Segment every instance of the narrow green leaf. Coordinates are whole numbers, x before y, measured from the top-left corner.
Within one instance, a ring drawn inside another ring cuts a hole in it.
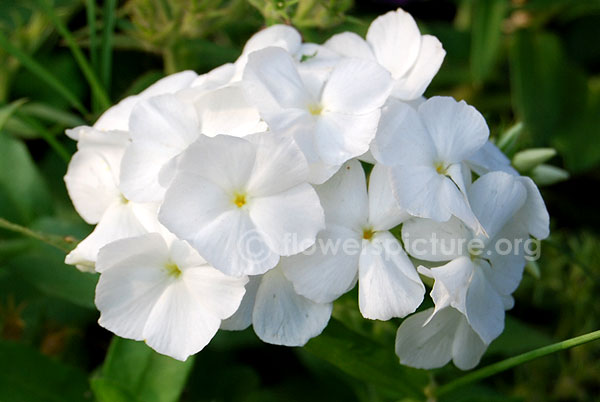
[[[100,374],[91,380],[94,394],[99,402],[132,401],[155,402],[173,402],[179,400],[194,360],[193,356],[184,362],[178,361],[166,356],[158,354],[142,342],[124,339],[114,336]]]
[[[76,114],[70,112],[45,103],[33,102],[29,102],[21,107],[19,110],[20,112],[30,116],[36,118],[52,123],[58,124],[67,127],[74,127],[86,124],[86,121]]]
[[[103,15],[104,27],[103,25],[100,58],[100,76],[105,88],[109,91],[111,83],[112,62],[113,42],[113,36],[116,18],[115,15],[116,0],[106,0],[104,4]]]
[[[1,132],[8,121],[11,117],[26,101],[25,99],[19,99],[7,105],[0,107],[0,130]]]
[[[84,115],[89,113],[77,97],[66,86],[44,67],[28,55],[13,45],[4,34],[0,31],[0,47],[17,59],[20,63],[32,73],[45,82],[54,89],[63,97],[75,108]]]
[[[40,123],[35,119],[31,117],[21,114],[19,116],[22,122],[23,122],[32,129],[36,131],[51,147],[62,159],[64,162],[68,163],[71,158],[71,153],[57,140],[55,136],[51,133]]]
[[[39,3],[69,47],[78,65],[79,66],[92,90],[93,95],[99,104],[104,109],[111,107],[111,102],[105,90],[73,36],[66,26],[56,14],[55,10],[48,2],[48,0],[38,0]]]
[[[508,8],[509,2],[505,0],[489,0],[485,1],[473,1],[471,36],[471,71],[475,82],[481,83],[488,77],[491,72],[499,53],[502,36],[502,24]]]
[[[456,389],[481,380],[517,366],[521,365],[529,361],[583,344],[600,339],[600,330],[593,332],[550,345],[509,358],[471,372],[434,390],[434,394],[437,396],[443,395]]]
[[[36,350],[24,344],[2,340],[0,345],[0,399],[4,402],[79,402],[90,401],[87,376],[85,372],[61,363],[41,354]]]
[[[370,339],[351,331],[338,321],[333,318],[323,333],[319,336],[310,340],[304,348],[310,353],[327,361],[353,377],[381,388],[393,394],[399,399],[408,397],[424,399],[424,388],[429,383],[427,371],[414,369],[400,365],[399,360],[395,354],[393,345],[386,347],[374,342]]]

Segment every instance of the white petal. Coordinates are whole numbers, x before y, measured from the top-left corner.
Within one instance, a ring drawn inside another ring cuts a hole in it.
[[[438,71],[444,59],[446,53],[440,42],[436,37],[429,35],[423,35],[421,38],[419,54],[412,68],[401,78],[395,82],[392,92],[392,96],[404,100],[413,100],[419,98],[425,91]]]
[[[485,229],[489,237],[494,237],[524,204],[527,197],[527,192],[525,188],[515,176],[501,172],[492,172],[481,177],[473,183],[468,192],[469,198],[473,211],[477,216],[481,224]]]
[[[297,293],[319,303],[331,302],[352,288],[356,282],[358,269],[358,261],[360,256],[362,239],[359,233],[338,225],[331,225],[325,230],[320,232],[314,246],[302,253],[281,259],[280,265],[287,278],[292,282]]]
[[[207,311],[201,302],[193,293],[184,280],[179,279],[170,284],[155,303],[144,327],[144,339],[147,344],[158,352],[180,360],[185,361],[189,356],[198,352],[204,348],[216,334],[221,322],[219,318]]]
[[[270,271],[264,275],[256,296],[256,300],[253,313],[253,327],[259,338],[268,343],[289,346],[303,346],[311,338],[320,334],[326,326],[331,315],[332,307],[331,303],[319,304],[297,294],[294,290],[291,282],[287,280],[279,268]]]
[[[314,134],[316,149],[323,162],[329,165],[340,165],[350,159],[361,155],[368,151],[371,140],[375,137],[380,116],[380,111],[376,110],[369,113],[357,115],[333,112],[324,113],[318,118],[316,127],[314,129]]]
[[[470,325],[483,341],[488,344],[502,333],[504,326],[504,306],[503,301],[496,291],[489,283],[482,269],[475,269],[466,296],[466,316]]]
[[[282,49],[271,47],[250,54],[243,78],[245,87],[248,92],[248,99],[256,105],[261,113],[269,114],[290,108],[305,109],[311,104],[312,100],[307,92],[299,75],[292,57]]]
[[[441,222],[447,221],[451,217],[451,213],[448,209],[448,201],[446,191],[447,187],[446,180],[456,191],[451,191],[450,196],[462,200],[463,196],[456,188],[449,179],[437,173],[433,167],[425,166],[394,166],[390,174],[394,194],[401,208],[405,209],[408,213],[414,216],[432,219]]]
[[[261,276],[251,276],[245,287],[246,291],[238,309],[232,316],[222,321],[220,329],[234,331],[240,331],[249,327],[252,323],[252,312],[253,312],[256,295],[262,278]]]
[[[355,33],[351,32],[345,32],[334,35],[324,43],[324,46],[342,56],[347,57],[371,60],[375,60],[375,56],[372,51],[370,45],[365,40]]]
[[[325,183],[316,187],[321,203],[325,212],[325,217],[327,222],[343,226],[361,233],[368,220],[368,198],[366,188],[366,181],[364,171],[360,163],[356,160],[351,160],[342,166],[338,172],[329,180]]]
[[[168,261],[168,250],[162,238],[157,233],[145,236],[117,241],[103,248],[99,256],[99,266],[102,272],[96,290],[95,303],[101,314],[99,324],[120,336],[137,340],[144,340],[143,329],[155,303],[160,297],[169,284],[167,272],[161,266]],[[141,251],[132,255],[132,246]]]
[[[306,183],[304,183],[278,194],[266,197],[260,197],[250,201],[249,210],[250,218],[262,235],[272,251],[282,256],[289,256],[305,250],[312,245],[318,232],[325,227],[324,213],[320,205],[319,198],[313,187]]]
[[[390,168],[380,164],[376,164],[372,170],[369,179],[369,222],[375,230],[382,231],[388,230],[396,226],[400,223],[410,218],[410,215],[401,209],[399,207],[392,191],[390,175]]]
[[[189,176],[191,175],[205,178],[230,193],[245,191],[255,163],[256,151],[256,146],[245,139],[222,135],[211,137],[201,135],[183,154],[178,166],[180,172],[177,177]]]
[[[360,59],[346,59],[339,62],[333,70],[323,89],[321,100],[323,108],[329,111],[351,114],[362,114],[369,113],[383,106],[391,91],[392,82],[389,73],[374,62]]]
[[[487,346],[471,328],[463,315],[453,308],[445,308],[430,318],[433,308],[418,313],[410,317],[403,322],[398,330],[396,340],[396,352],[402,364],[417,368],[430,369],[442,367],[452,359],[455,365],[462,370],[468,370],[477,365]]]
[[[518,172],[510,166],[510,161],[506,155],[495,145],[491,141],[487,141],[483,146],[472,155],[469,158],[467,162],[472,170],[476,173],[481,176],[491,171],[503,171],[511,174],[518,175]]]
[[[542,197],[535,183],[528,177],[520,177],[520,181],[527,188],[527,199],[523,207],[518,213],[518,215],[526,225],[528,232],[539,240],[543,240],[549,236],[549,215]]]
[[[461,314],[454,309],[448,308],[437,314],[429,321],[433,309],[428,309],[413,315],[404,320],[398,329],[396,339],[395,350],[400,359],[400,363],[412,367],[426,369],[430,369],[442,367],[452,359],[453,337],[457,324]]]
[[[306,182],[309,172],[307,161],[300,149],[293,139],[288,136],[283,136],[270,133],[262,133],[250,136],[247,139],[256,145],[256,154],[253,171],[247,187],[249,193],[255,196],[268,196],[277,194],[290,189],[295,186]]]
[[[159,95],[168,94],[172,94],[182,89],[189,87],[191,84],[198,76],[194,71],[188,70],[172,74],[167,76],[159,80],[140,93],[143,98],[147,98]]]
[[[202,133],[209,136],[214,136],[220,134],[224,134],[242,137],[249,134],[264,130],[258,110],[247,101],[242,87],[238,85],[220,88],[203,94],[194,101],[194,106],[200,119]]]
[[[383,109],[376,136],[371,146],[371,151],[378,162],[391,166],[400,164],[407,165],[415,164],[432,165],[437,161],[436,149],[417,111],[407,104],[396,100],[390,100]]]
[[[429,99],[419,106],[418,110],[436,147],[438,155],[442,161],[448,164],[455,163],[467,159],[487,142],[489,134],[489,130],[483,116],[473,107],[463,101],[457,102],[453,98],[436,96]]]
[[[435,279],[434,285],[430,293],[435,305],[435,313],[449,306],[453,307],[462,313],[466,315],[467,311],[467,295],[474,273],[478,268],[469,257],[459,257],[444,265],[429,269],[422,266],[418,268],[419,272]]]
[[[461,314],[457,319],[459,322],[454,335],[454,341],[452,347],[453,362],[455,366],[462,370],[469,370],[476,367],[488,346],[471,327],[465,317]]]
[[[67,255],[64,262],[71,265],[76,265],[81,268],[86,267],[93,267],[96,261],[99,250],[107,244],[116,240],[143,234],[147,232],[146,228],[142,224],[129,204],[116,203],[109,207],[92,233],[79,243],[76,248]]]
[[[277,24],[279,25],[273,25],[262,30],[253,35],[245,44],[242,54],[236,62],[236,67],[238,71],[238,75],[241,79],[240,73],[243,72],[248,61],[249,55],[253,52],[270,47],[280,48],[289,53],[294,54],[299,50],[302,40],[300,34],[291,26]]]
[[[371,242],[367,242],[360,257],[359,268],[359,305],[361,313],[365,318],[384,320],[388,320],[393,317],[403,317],[415,311],[422,301],[425,293],[425,288],[411,262],[405,254],[401,244],[388,232],[377,232]]]
[[[416,23],[410,14],[409,14],[398,8],[398,10],[389,12],[375,19],[370,26],[366,37],[379,63],[391,72],[394,78],[399,78],[409,71],[417,59],[421,45],[421,35]]]
[[[472,232],[458,219],[454,217],[445,222],[437,222],[433,220],[414,218],[405,222],[402,227],[402,239],[407,252],[415,258],[427,261],[448,261],[464,255],[468,252],[467,247],[468,243],[472,238]]]
[[[81,217],[88,223],[93,224],[97,223],[108,208],[114,203],[120,201],[121,197],[121,193],[118,188],[118,179],[109,162],[101,153],[96,151],[92,148],[86,148],[75,153],[71,160],[66,174],[64,178],[67,190],[75,208]]]
[[[132,138],[132,143],[127,149],[123,158],[120,185],[127,198],[140,202],[160,201],[164,193],[164,188],[159,182],[159,173],[162,167],[180,153],[199,136],[199,124],[194,110],[171,95],[163,95],[140,102],[133,110],[130,121],[130,130]]]

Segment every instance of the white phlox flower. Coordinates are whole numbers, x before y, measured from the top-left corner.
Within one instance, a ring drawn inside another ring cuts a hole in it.
[[[435,308],[424,325],[429,325],[436,315],[449,308],[455,309],[464,316],[469,325],[485,345],[489,345],[504,329],[504,311],[513,307],[512,294],[520,282],[526,261],[524,243],[531,235],[543,237],[548,235],[548,222],[546,208],[536,192],[518,177],[502,172],[493,172],[483,176],[473,183],[468,192],[473,210],[489,236],[478,235],[456,218],[440,223],[432,220],[412,219],[403,225],[402,236],[408,252],[416,258],[427,261],[439,262],[450,261],[443,265],[430,268],[419,266],[419,272],[435,280],[431,294]],[[398,335],[413,336],[410,332],[419,330],[408,324]]]
[[[410,217],[397,207],[389,185],[387,167],[375,165],[370,176],[368,194],[363,168],[357,160],[352,160],[343,165],[339,172],[328,181],[316,188],[325,211],[326,229],[319,233],[315,246],[306,252],[282,259],[281,265],[285,274],[292,282],[297,292],[317,302],[331,302],[353,287],[358,277],[360,311],[365,318],[387,320],[393,317],[403,317],[415,311],[422,301],[425,289],[413,265],[405,253],[399,241],[388,231]]]
[[[244,81],[248,94],[271,129],[277,133],[289,132],[301,148],[311,167],[310,181],[314,183],[322,183],[334,173],[340,165],[351,158],[364,154],[375,135],[381,112],[381,108],[389,95],[392,81],[388,72],[372,61],[356,59],[342,59],[325,79],[322,74],[299,74],[296,62],[283,49],[270,47],[250,54],[244,74]]]
[[[255,275],[263,273],[275,266],[280,257],[295,254],[311,246],[314,242],[317,232],[324,227],[323,211],[316,192],[307,182],[308,168],[306,160],[294,142],[288,138],[267,133],[262,133],[240,138],[221,135],[214,137],[202,136],[184,152],[173,181],[167,191],[159,215],[160,221],[177,236],[187,241],[216,268],[229,275]]]
[[[376,18],[369,27],[366,37],[366,41],[356,34],[351,32],[345,32],[333,36],[325,43],[324,47],[346,57],[350,57],[376,61],[390,72],[394,81],[392,96],[403,101],[409,101],[419,98],[423,93],[441,66],[446,53],[438,39],[430,35],[421,35],[418,27],[411,15],[399,9]]]
[[[400,206],[413,216],[432,219],[439,222],[447,221],[454,215],[479,233],[483,230],[469,204],[466,193],[471,176],[466,160],[486,143],[489,135],[489,130],[483,116],[473,107],[448,97],[433,97],[419,105],[416,110],[402,102],[391,100],[384,109],[377,135],[371,147],[371,152],[377,161],[392,168],[391,173],[393,191]]]
[[[182,360],[203,349],[217,332],[223,319],[230,317],[238,308],[244,295],[248,277],[230,277],[213,268],[192,248],[185,242],[161,233],[148,233],[143,235],[115,241],[102,248],[99,253],[96,268],[100,275],[96,291],[95,302],[101,314],[98,324],[120,336],[136,340],[143,340],[158,352]]]
[[[125,148],[129,141],[127,132],[117,131],[102,132],[90,127],[79,127],[75,133],[69,133],[78,137],[78,151],[74,154],[64,178],[69,195],[79,215],[89,224],[97,224],[92,233],[79,243],[66,257],[65,263],[77,266],[80,270],[93,272],[95,263],[99,249],[110,242],[119,239],[142,234],[155,224],[158,205],[134,203],[124,197],[119,187],[120,162]]]

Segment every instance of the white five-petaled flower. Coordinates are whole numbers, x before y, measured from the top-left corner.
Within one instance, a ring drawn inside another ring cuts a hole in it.
[[[418,27],[411,15],[399,9],[390,12],[375,19],[370,26],[366,36],[366,41],[356,34],[351,32],[346,32],[335,35],[325,43],[324,47],[338,53],[342,56],[374,60],[390,72],[394,81],[392,96],[405,101],[417,99],[422,95],[439,69],[445,56],[445,52],[438,39],[430,35],[421,35]]]
[[[419,265],[419,272],[435,280],[431,294],[436,307],[428,319],[433,320],[435,316],[451,307],[461,313],[483,343],[488,346],[504,329],[504,311],[512,307],[513,301],[511,295],[519,284],[525,264],[524,244],[531,234],[542,238],[548,235],[548,216],[536,186],[527,179],[500,172],[493,172],[483,176],[470,186],[468,193],[473,210],[489,236],[478,235],[455,218],[443,223],[421,219],[408,220],[403,226],[402,236],[410,254],[418,259],[437,262],[448,261],[445,265],[429,268]]]
[[[366,152],[375,135],[382,107],[390,92],[392,82],[388,72],[372,61],[356,59],[342,59],[325,78],[322,74],[305,73],[301,75],[298,71],[297,64],[288,53],[280,48],[270,47],[250,54],[243,78],[248,94],[271,129],[278,133],[286,133],[293,136],[310,164],[311,171],[309,181],[320,184],[333,175],[340,165],[351,158],[356,157]]]
[[[388,181],[387,168],[380,165],[375,166],[370,176],[368,193],[363,169],[357,160],[352,160],[344,165],[329,181],[317,187],[326,218],[326,229],[319,233],[314,249],[281,260],[284,274],[292,281],[297,292],[317,302],[331,302],[353,287],[358,277],[360,311],[365,318],[387,320],[393,317],[402,317],[415,311],[422,301],[426,289],[398,240],[388,231],[409,217],[396,206]]]
[[[229,275],[253,275],[262,274],[276,265],[280,257],[295,254],[311,246],[314,242],[317,232],[324,227],[323,211],[315,190],[306,182],[308,167],[305,159],[296,145],[291,139],[268,132],[241,138],[220,135],[213,138],[202,136],[184,152],[174,179],[167,191],[159,215],[160,221],[177,236],[190,242],[214,267]]]
[[[157,205],[133,203],[124,198],[119,187],[119,175],[121,158],[128,141],[128,132],[110,131],[102,132],[90,127],[79,127],[68,133],[78,139],[78,151],[74,154],[64,178],[69,195],[79,215],[89,224],[97,224],[92,233],[83,240],[65,258],[65,263],[77,266],[80,270],[93,272],[95,263],[99,249],[110,242],[122,238],[143,234],[157,223],[156,218]]]
[[[96,269],[101,274],[96,291],[95,302],[101,314],[99,324],[122,337],[144,341],[158,352],[182,360],[204,348],[219,329],[222,320],[231,316],[239,306],[245,292],[244,286],[248,277],[230,277],[211,267],[186,242],[156,233],[151,233],[116,241],[100,249]]]
[[[371,147],[371,152],[377,161],[392,168],[390,172],[394,194],[400,206],[413,216],[432,219],[439,222],[446,222],[454,215],[479,233],[483,230],[471,208],[466,195],[467,187],[471,179],[470,171],[465,161],[486,143],[489,134],[489,130],[483,117],[477,110],[463,101],[457,102],[451,97],[433,97],[418,106],[416,110],[402,102],[391,100],[384,110],[376,137]]]
[[[242,330],[251,325],[259,338],[265,342],[273,344],[289,346],[303,346],[310,339],[320,334],[329,322],[332,310],[332,303],[317,303],[297,293],[292,284],[285,276],[279,266],[262,275],[252,276],[246,287],[246,293],[238,311],[231,317],[223,322],[221,328],[228,330]]]

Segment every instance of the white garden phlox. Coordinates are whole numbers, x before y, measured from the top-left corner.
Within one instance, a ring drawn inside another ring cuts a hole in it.
[[[513,307],[512,294],[520,282],[526,261],[524,245],[530,234],[547,235],[548,220],[544,204],[538,201],[535,192],[528,188],[519,177],[502,172],[493,172],[483,176],[473,183],[468,192],[473,210],[489,236],[478,235],[455,218],[443,223],[421,219],[414,219],[404,224],[402,236],[406,244],[413,244],[406,250],[417,259],[436,262],[450,261],[444,265],[428,268],[419,265],[418,271],[435,280],[431,294],[435,307],[428,320],[448,308],[454,308],[465,317],[469,325],[486,346],[502,332],[504,325],[504,311]],[[398,339],[412,335],[415,325],[403,324],[398,333]],[[399,341],[404,346],[399,348],[401,358],[406,354],[412,353],[410,343]],[[425,353],[420,355],[427,358]]]
[[[470,171],[465,161],[485,144],[489,135],[489,130],[483,117],[477,110],[463,101],[458,102],[448,97],[433,97],[418,106],[416,110],[404,103],[397,101],[390,101],[385,107],[376,137],[371,148],[371,152],[377,161],[392,168],[391,175],[393,190],[399,205],[411,215],[443,222],[447,221],[453,216],[460,219],[477,232],[481,232],[482,228],[470,207],[466,194],[467,186],[470,182]]]
[[[415,311],[422,301],[425,289],[413,265],[406,255],[400,242],[388,231],[410,217],[397,207],[389,185],[387,168],[377,164],[371,173],[368,193],[363,169],[357,159],[344,164],[339,172],[324,184],[317,187],[326,218],[326,229],[319,234],[314,247],[306,252],[282,259],[281,263],[284,273],[292,282],[297,292],[317,302],[331,302],[353,287],[358,277],[360,311],[365,318],[387,320],[393,317],[403,317]]]
[[[389,95],[392,82],[388,72],[372,61],[356,59],[343,59],[338,63],[326,79],[320,74],[307,73],[301,76],[295,62],[289,54],[280,48],[267,48],[250,54],[244,74],[244,81],[248,94],[271,129],[278,133],[290,133],[302,150],[310,165],[311,169],[309,180],[314,183],[322,183],[333,174],[342,163],[367,151],[370,143],[375,135],[381,112],[381,108]]]
[[[346,57],[350,57],[376,61],[390,72],[394,81],[392,96],[403,101],[409,101],[419,98],[423,93],[441,66],[446,53],[438,39],[430,35],[421,35],[418,27],[411,15],[399,9],[387,13],[375,19],[369,27],[366,37],[366,41],[356,34],[351,32],[346,32],[335,35],[325,43],[324,47]]]
[[[155,232],[115,241],[102,248],[99,253],[96,268],[100,275],[96,291],[95,303],[101,313],[99,324],[122,337],[144,341],[158,352],[182,360],[204,348],[216,333],[223,319],[230,317],[238,308],[245,292],[244,286],[248,281],[247,277],[229,277],[212,267],[192,248],[186,242],[176,239],[172,235]]]
[[[324,217],[317,194],[307,182],[308,168],[306,160],[296,145],[291,139],[267,133],[262,133],[241,138],[221,135],[211,138],[203,135],[184,152],[174,179],[167,191],[159,215],[160,221],[177,236],[188,241],[216,268],[230,275],[255,275],[263,273],[275,266],[281,256],[296,254],[312,245],[318,231],[324,227]],[[289,235],[298,238],[299,242],[289,242]]]

